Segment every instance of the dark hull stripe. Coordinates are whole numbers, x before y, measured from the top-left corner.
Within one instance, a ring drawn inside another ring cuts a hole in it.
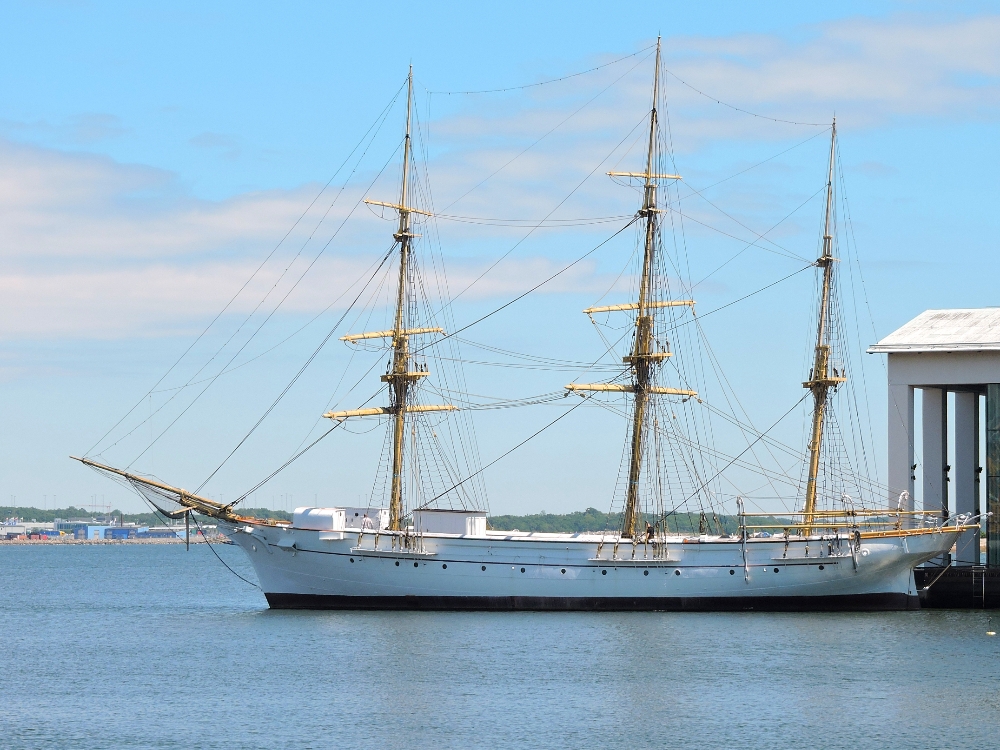
[[[815,611],[882,611],[920,609],[919,597],[893,593],[823,596],[715,597],[653,597],[631,598],[581,597],[515,597],[359,596],[318,595],[286,593],[265,593],[269,606],[274,609],[477,611],[778,611],[794,612]]]

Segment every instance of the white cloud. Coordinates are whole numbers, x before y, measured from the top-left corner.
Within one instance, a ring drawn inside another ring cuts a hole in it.
[[[187,196],[173,174],[145,166],[121,164],[107,158],[15,144],[0,140],[0,160],[5,165],[0,175],[0,250],[7,262],[62,258],[93,262],[181,255],[217,250],[237,241],[259,245],[263,237],[288,228],[302,209],[308,189],[246,194],[224,202],[200,201]]]
[[[193,198],[173,173],[149,167],[0,140],[0,338],[121,337],[169,334],[217,312],[297,219],[319,186],[246,193],[221,202]],[[794,40],[765,35],[665,39],[665,65],[687,82],[733,105],[774,117],[823,122],[835,110],[847,127],[875,127],[900,118],[978,118],[995,114],[1000,100],[1000,16],[950,21],[900,17],[884,20],[852,19],[810,28]],[[649,96],[649,60],[531,150],[517,154],[624,71],[613,67],[601,73],[605,80],[577,78],[559,90],[534,89],[518,100],[472,99],[430,124],[435,145],[448,144],[429,165],[439,211],[506,163],[514,160],[447,213],[541,219],[581,182],[644,114]],[[322,309],[388,245],[391,227],[363,208],[283,309],[307,314]],[[670,80],[668,86],[674,144],[689,152],[718,141],[801,138],[802,131],[735,113]],[[446,251],[473,256],[448,262],[451,290],[462,290],[527,230],[442,222]],[[604,182],[605,169],[637,166],[641,156],[628,139],[554,215],[559,218],[626,214],[635,209],[636,194]],[[540,232],[465,295],[479,297],[520,293],[562,265],[542,256],[549,235]],[[329,203],[328,191],[233,309],[245,313],[275,281],[313,230]],[[764,231],[769,207],[789,208],[783,194],[732,185],[725,196],[727,208],[741,221]],[[359,187],[343,195],[270,299],[279,299],[362,195]],[[551,291],[603,291],[609,282],[593,265],[582,264],[547,288]],[[87,115],[72,124],[78,141],[113,137],[123,126],[111,116]],[[205,132],[191,143],[211,149],[236,149],[236,140]],[[741,236],[748,233],[710,213],[695,215]],[[613,225],[579,228],[579,236],[611,233]],[[873,162],[858,168],[873,172],[883,168]],[[685,211],[709,211],[705,206],[687,205]],[[774,237],[794,230],[791,220]]]
[[[172,174],[146,167],[116,163],[109,159],[0,142],[0,155],[6,167],[0,174],[0,338],[77,337],[113,338],[171,334],[191,329],[223,308],[307,207],[318,187],[244,194],[225,201],[201,201],[183,193]],[[390,241],[391,225],[364,208],[357,212],[342,240],[326,253],[281,306],[283,312],[312,314],[327,307],[357,279],[362,278]],[[323,197],[230,308],[233,313],[249,313],[263,297],[262,315],[286,296],[360,195],[356,190],[332,211],[307,243],[330,199]],[[511,259],[474,286],[466,299],[517,293],[554,272],[562,265],[542,258]],[[550,291],[596,289],[607,280],[594,273],[594,264],[581,264],[546,288]],[[461,290],[478,279],[489,259],[467,258],[448,263],[452,289]],[[353,290],[337,306],[353,298]]]
[[[957,20],[899,17],[887,19],[853,18],[809,28],[804,39],[790,40],[763,35],[749,35],[719,39],[682,38],[667,44],[668,65],[685,81],[714,96],[747,109],[776,117],[824,122],[835,110],[854,127],[876,125],[895,117],[977,117],[996,112],[1000,99],[1000,16],[987,16]]]
[[[680,149],[689,149],[721,137],[788,138],[789,131],[768,120],[758,120],[717,103],[716,99],[768,117],[826,124],[835,112],[848,128],[878,126],[895,117],[964,119],[996,115],[1000,102],[1000,15],[951,20],[900,15],[889,19],[855,18],[808,27],[789,38],[763,34],[722,37],[667,37],[663,43],[664,65],[674,74],[667,77],[668,106],[673,114],[674,139]],[[436,126],[434,131],[456,139],[497,133],[532,141],[583,101],[570,102],[572,93],[589,96],[622,73],[631,60],[589,77],[575,78],[559,87],[532,89],[527,101],[491,103],[479,96],[470,100],[478,111]],[[601,132],[620,131],[630,112],[640,116],[649,102],[651,64],[649,60],[559,129],[559,138],[590,136]],[[708,95],[704,97],[682,84],[678,78]]]

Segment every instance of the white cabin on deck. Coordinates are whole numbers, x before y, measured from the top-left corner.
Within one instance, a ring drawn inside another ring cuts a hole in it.
[[[325,531],[362,530],[382,530],[388,528],[389,518],[388,509],[367,507],[343,507],[325,508],[301,507],[294,510],[292,528]]]
[[[413,511],[413,526],[415,533],[438,533],[480,537],[486,537],[486,513],[482,511],[454,510],[422,509]]]

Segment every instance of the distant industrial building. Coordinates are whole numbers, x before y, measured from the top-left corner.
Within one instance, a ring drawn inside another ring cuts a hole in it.
[[[102,520],[87,519],[83,520],[65,520],[57,519],[53,522],[26,521],[22,519],[13,518],[0,522],[0,540],[44,540],[70,537],[82,541],[162,539],[184,538],[184,527],[165,526],[153,527],[132,524],[112,523]]]
[[[0,539],[36,538],[47,537],[57,537],[59,534],[53,522],[45,522],[25,521],[21,519],[9,519],[0,526]]]

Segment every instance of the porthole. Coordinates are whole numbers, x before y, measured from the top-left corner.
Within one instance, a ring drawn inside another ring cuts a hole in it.
[[[602,570],[602,575],[607,575],[607,570]]]
[[[416,562],[413,563],[414,568],[417,568],[418,567],[418,563]]]
[[[481,570],[484,571],[486,571],[486,567],[484,564],[482,567],[481,565]]]
[[[773,569],[775,574],[779,572],[779,569],[777,567]]]
[[[352,563],[356,562],[355,561],[353,557],[351,559],[350,557],[350,562]]]
[[[648,576],[649,575],[649,571],[647,570],[644,571],[644,576]]]
[[[736,572],[732,569],[730,569],[729,573],[730,575],[734,575],[735,573]]]
[[[525,568],[523,566],[521,569],[520,567],[520,572],[523,573],[525,572]]]
[[[442,567],[443,569],[447,569],[447,564],[443,564]]]
[[[399,561],[396,561],[395,564],[395,566],[399,567]]]
[[[680,576],[678,575],[682,575],[681,574],[680,570],[675,570],[675,575]]]
[[[561,569],[561,573],[564,574],[566,573],[566,569]]]
[[[821,564],[821,565],[818,566],[821,571],[825,569],[825,566]]]

